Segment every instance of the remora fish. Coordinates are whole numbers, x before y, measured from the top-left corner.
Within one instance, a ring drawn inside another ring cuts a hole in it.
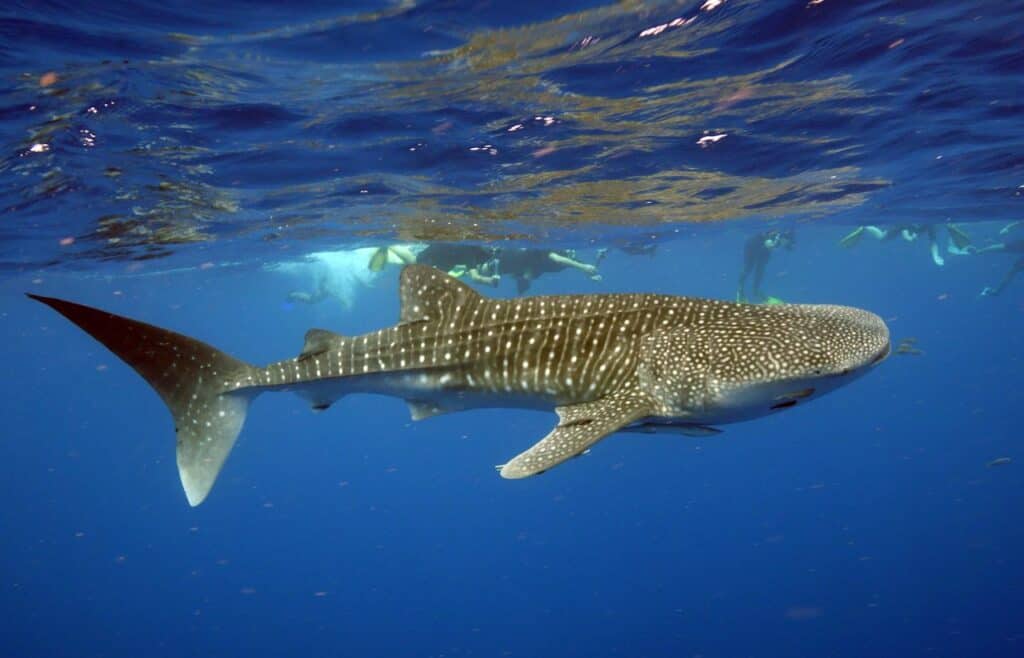
[[[890,354],[889,332],[880,317],[856,308],[827,305],[756,305],[652,294],[557,295],[504,300],[487,298],[459,281],[425,265],[408,265],[400,275],[401,315],[399,324],[354,338],[312,328],[299,356],[260,368],[246,364],[200,341],[160,328],[72,302],[32,295],[80,326],[138,372],[155,389],[170,410],[176,427],[178,472],[189,503],[195,507],[206,498],[241,429],[251,400],[265,391],[294,391],[320,411],[348,393],[379,393],[406,399],[414,419],[471,408],[494,407],[554,408],[560,418],[556,427],[538,443],[499,468],[503,478],[521,478],[540,473],[582,452],[601,439],[620,430],[669,431],[706,435],[717,432],[712,425],[752,419],[815,398],[857,378]]]

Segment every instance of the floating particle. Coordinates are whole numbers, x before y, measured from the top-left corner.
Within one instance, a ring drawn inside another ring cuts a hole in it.
[[[794,606],[789,608],[785,611],[785,615],[788,619],[796,621],[805,621],[815,619],[821,616],[823,613],[822,609],[814,606]]]

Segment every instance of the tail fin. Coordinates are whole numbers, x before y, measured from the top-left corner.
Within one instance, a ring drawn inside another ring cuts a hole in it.
[[[206,344],[183,335],[97,309],[63,300],[29,294],[28,296],[51,307],[88,333],[138,372],[160,396],[173,416],[177,437],[177,460],[180,478],[190,505],[197,506],[206,498],[243,425],[249,403],[260,389],[244,386],[255,381],[254,368]]]

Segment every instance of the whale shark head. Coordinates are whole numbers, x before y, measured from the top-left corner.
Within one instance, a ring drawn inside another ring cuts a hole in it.
[[[667,409],[687,418],[689,422],[711,425],[746,420],[794,407],[853,381],[886,358],[890,350],[889,331],[879,316],[857,308],[829,305],[731,305],[715,314],[713,322],[699,320],[674,332],[650,338],[645,348],[646,358],[640,369],[656,399]]]
[[[764,314],[756,314],[737,324],[734,333],[723,332],[715,342],[721,353],[709,370],[708,395],[705,413],[737,420],[756,417],[790,408],[843,386],[858,378],[883,361],[890,354],[890,341],[888,329],[883,320],[875,314],[856,308],[831,305],[785,305],[764,308]],[[771,325],[771,332],[757,330],[762,322]]]

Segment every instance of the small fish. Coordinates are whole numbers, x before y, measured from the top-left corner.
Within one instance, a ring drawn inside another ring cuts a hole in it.
[[[901,339],[896,348],[894,353],[901,355],[919,356],[924,354],[925,352],[916,347],[917,339],[916,337],[906,337],[908,338]]]
[[[1012,458],[1004,456],[994,459],[987,463],[987,467],[993,467],[1005,465],[1012,463]]]

